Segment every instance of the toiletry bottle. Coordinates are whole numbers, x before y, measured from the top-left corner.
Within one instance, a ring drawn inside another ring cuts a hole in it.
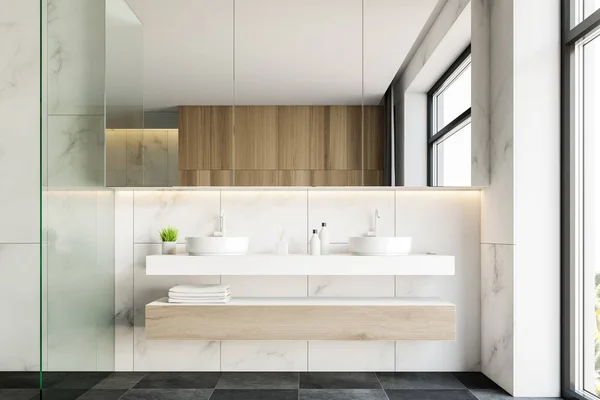
[[[313,255],[320,255],[321,250],[321,246],[317,231],[315,228],[313,231],[313,235],[310,241],[310,254]]]
[[[321,245],[321,254],[325,255],[330,253],[329,252],[329,244],[330,246],[329,232],[327,228],[327,224],[323,221],[322,226],[322,227],[319,233],[319,237]]]

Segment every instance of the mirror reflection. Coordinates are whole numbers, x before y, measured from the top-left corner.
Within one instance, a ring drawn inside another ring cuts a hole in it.
[[[478,62],[472,74],[472,61],[486,58],[485,36],[471,44],[472,23],[477,17],[468,4],[450,9],[444,0],[416,0],[211,0],[107,0],[106,51],[107,66],[106,185],[115,187],[226,186],[459,186],[486,185],[486,106],[471,109],[472,92],[484,97],[488,64]],[[476,86],[473,76],[483,77]]]

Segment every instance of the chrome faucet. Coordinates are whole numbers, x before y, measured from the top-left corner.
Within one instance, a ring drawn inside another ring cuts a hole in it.
[[[220,237],[224,237],[226,234],[224,209],[221,209],[219,219],[219,230],[213,234],[215,235],[213,236]]]
[[[374,223],[374,230],[367,233],[367,236],[372,237],[377,237],[378,235],[378,219],[382,218],[381,217],[381,216],[378,209],[375,210]]]

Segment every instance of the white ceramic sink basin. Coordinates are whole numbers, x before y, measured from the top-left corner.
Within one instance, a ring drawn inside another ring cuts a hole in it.
[[[405,255],[410,254],[412,242],[412,237],[350,237],[349,242],[350,252],[354,255]]]
[[[186,237],[186,249],[189,255],[199,256],[212,255],[243,255],[247,253],[249,243],[249,239],[245,237]]]

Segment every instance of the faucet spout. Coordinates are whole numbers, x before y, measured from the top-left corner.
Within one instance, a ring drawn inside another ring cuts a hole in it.
[[[219,237],[224,237],[226,234],[225,221],[225,217],[224,210],[221,209],[219,219],[219,230],[215,232],[214,231],[214,236]]]
[[[225,210],[221,209],[220,216],[220,227],[219,229],[221,233],[225,236],[225,216],[224,211]]]
[[[378,209],[375,210],[374,227],[374,231],[376,238],[378,235],[378,219],[382,218],[381,217],[381,216]]]

